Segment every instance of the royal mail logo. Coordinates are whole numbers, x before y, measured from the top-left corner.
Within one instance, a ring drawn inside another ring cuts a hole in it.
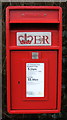
[[[51,32],[17,32],[17,46],[51,46]]]

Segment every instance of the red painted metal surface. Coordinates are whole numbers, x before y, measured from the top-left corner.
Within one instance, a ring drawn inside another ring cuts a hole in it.
[[[7,108],[8,112],[13,114],[14,113],[56,113],[60,112],[61,106],[61,88],[62,64],[62,10],[60,7],[50,6],[9,6],[11,7],[7,7],[6,14],[6,49],[7,75]],[[45,73],[44,80],[44,97],[42,98],[40,97],[28,98],[25,96],[26,92],[26,63],[43,63],[45,64],[45,68],[44,75]],[[16,39],[16,33],[19,32],[50,32],[53,34],[51,35],[52,45],[50,46],[17,46]],[[39,56],[39,59],[32,59],[32,52],[35,52],[33,51],[38,52]]]
[[[32,59],[32,52],[35,52],[33,51],[11,51],[11,93],[12,109],[32,109],[30,110],[36,109],[34,110],[39,109],[56,109],[57,106],[56,101],[57,97],[56,94],[57,90],[56,86],[57,82],[57,51],[34,51],[39,53],[39,57],[38,61],[36,58],[36,60]],[[26,93],[26,68],[25,70],[26,66],[26,63],[43,63],[45,64],[45,68],[44,73],[45,76],[44,81],[45,79],[44,86],[45,86],[44,89],[44,96],[46,97],[40,98],[42,97],[27,98],[25,97]],[[18,84],[18,81],[20,81],[20,84]]]
[[[19,21],[19,22],[23,20],[24,21],[27,23],[27,22],[32,21],[30,22],[35,21],[48,21],[48,19],[51,21],[58,21],[59,19],[58,10],[42,10],[44,9],[40,10],[24,10],[24,8],[22,12],[22,10],[10,10],[10,22],[15,21],[13,22],[18,21]],[[52,13],[52,17],[51,15]],[[33,13],[33,14],[32,15],[32,13]]]

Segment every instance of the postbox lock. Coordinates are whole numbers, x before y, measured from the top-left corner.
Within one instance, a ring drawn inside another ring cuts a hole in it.
[[[32,59],[38,59],[38,52],[32,52]]]
[[[45,17],[47,14],[44,14]]]

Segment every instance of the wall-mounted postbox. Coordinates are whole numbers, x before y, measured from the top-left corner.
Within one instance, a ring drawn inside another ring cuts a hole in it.
[[[56,113],[60,112],[61,104],[61,82],[62,54],[62,11],[60,7],[56,6],[57,7],[51,6],[11,6],[7,8],[6,13],[6,44],[7,72],[7,108],[9,113]]]

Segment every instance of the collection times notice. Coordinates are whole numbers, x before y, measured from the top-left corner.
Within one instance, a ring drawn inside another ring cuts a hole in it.
[[[44,97],[44,63],[26,63],[26,97]]]

